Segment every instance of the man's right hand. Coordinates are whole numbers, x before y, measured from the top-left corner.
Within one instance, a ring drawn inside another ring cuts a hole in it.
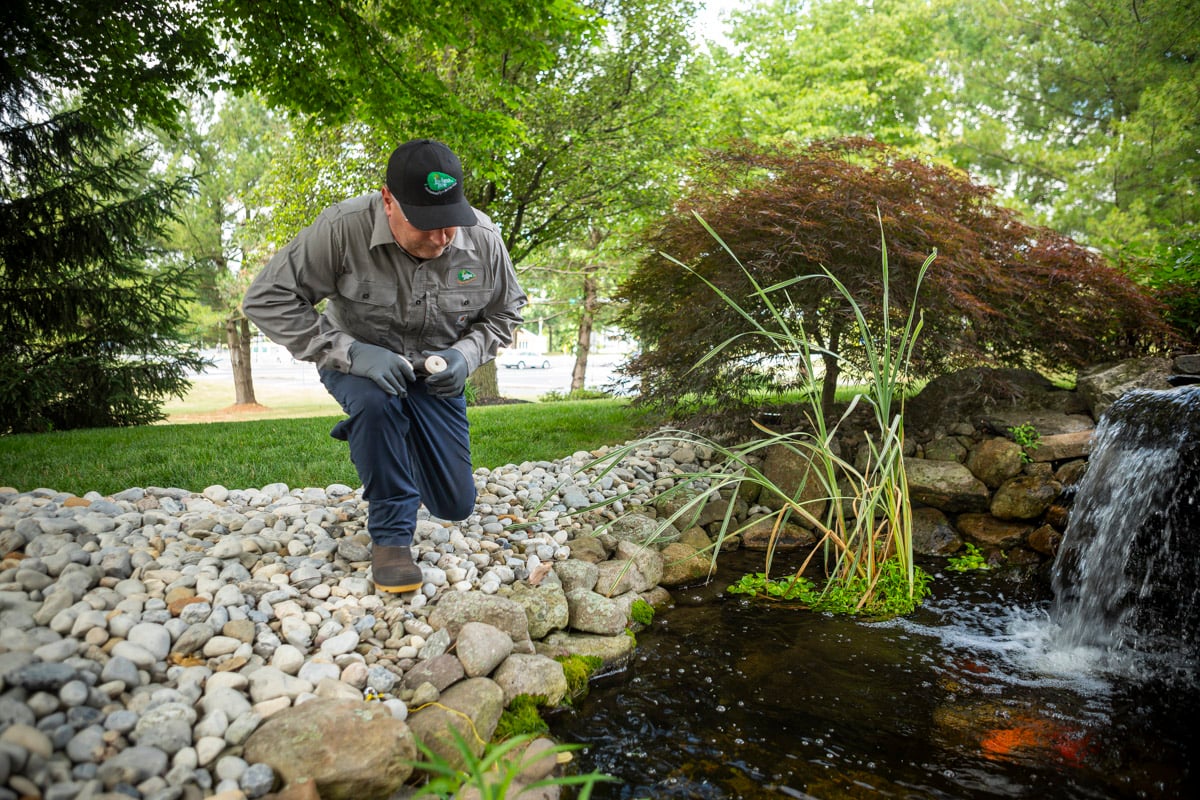
[[[385,348],[361,342],[355,342],[349,347],[350,364],[349,373],[371,379],[384,391],[395,396],[403,397],[407,396],[407,384],[416,379],[412,364],[404,357]]]

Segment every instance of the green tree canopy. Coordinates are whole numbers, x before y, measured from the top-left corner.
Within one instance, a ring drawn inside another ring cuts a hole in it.
[[[954,31],[957,49],[948,55],[962,81],[958,140],[943,143],[959,164],[1021,198],[1058,229],[1113,252],[1148,254],[1157,243],[1176,244],[1196,237],[1200,228],[1200,36],[1199,0],[1057,0],[989,0],[961,6]]]
[[[434,136],[456,146],[464,161],[484,170],[493,152],[507,150],[522,138],[514,118],[522,98],[518,88],[542,72],[562,49],[575,46],[577,37],[594,23],[590,15],[574,0],[491,0],[468,4],[436,0],[379,0],[367,4],[356,0],[295,0],[285,3],[264,3],[259,0],[208,0],[212,21],[237,51],[229,72],[235,85],[260,92],[270,101],[314,119],[327,128],[363,121],[373,129],[379,149],[418,135]]]
[[[5,4],[4,23],[0,28],[0,109],[17,117],[46,107],[49,101],[66,93],[97,120],[172,125],[181,106],[178,91],[200,91],[222,63],[208,21],[186,3],[161,0],[11,0]]]
[[[714,75],[706,109],[728,135],[766,142],[782,139],[799,141],[855,135],[870,136],[893,146],[927,148],[946,123],[949,86],[947,70],[934,68],[939,51],[937,35],[957,5],[946,0],[874,0],[865,3],[842,0],[758,0],[732,12],[728,47],[714,47]]]
[[[953,368],[980,363],[1057,369],[1089,363],[1098,351],[1114,356],[1138,353],[1167,333],[1156,306],[1131,282],[1096,253],[1049,229],[1027,225],[993,200],[994,192],[957,170],[903,154],[870,140],[854,139],[763,149],[748,144],[709,155],[710,179],[697,186],[651,234],[651,248],[621,292],[628,305],[623,322],[645,345],[631,366],[646,399],[670,404],[682,397],[710,396],[734,403],[774,378],[755,366],[762,356],[777,356],[768,340],[746,337],[747,322],[702,281],[663,256],[670,255],[713,283],[765,324],[769,319],[762,305],[751,302],[750,281],[711,237],[705,235],[692,214],[707,220],[761,286],[772,286],[802,275],[821,276],[825,268],[848,288],[866,314],[871,331],[859,331],[851,310],[824,277],[789,287],[784,305],[825,353],[823,393],[828,407],[837,377],[846,370],[867,377],[857,359],[860,336],[879,336],[879,320],[911,305],[916,274],[930,252],[939,253],[919,297],[925,323],[913,364],[915,376],[931,376]],[[880,215],[890,263],[890,308],[882,308]],[[728,343],[720,358],[699,363],[705,354]]]

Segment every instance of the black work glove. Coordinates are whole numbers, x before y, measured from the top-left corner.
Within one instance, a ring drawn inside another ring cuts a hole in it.
[[[429,358],[435,356],[442,358],[446,365],[444,369],[430,374],[426,381],[426,385],[431,395],[444,398],[456,397],[463,392],[469,371],[465,357],[457,350],[450,348],[439,351],[427,351],[423,354],[427,357],[427,367]]]
[[[415,379],[414,369],[406,358],[383,347],[355,341],[349,348],[350,364],[349,372],[354,375],[372,379],[384,392],[404,398],[407,394],[407,384]]]

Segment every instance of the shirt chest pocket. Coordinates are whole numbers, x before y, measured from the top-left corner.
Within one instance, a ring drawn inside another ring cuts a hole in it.
[[[455,330],[461,331],[480,318],[491,297],[492,293],[489,289],[453,290],[442,290],[438,298],[438,308],[446,323]]]
[[[351,274],[340,276],[337,283],[338,301],[339,309],[343,324],[350,328],[364,326],[376,330],[385,330],[389,322],[396,315],[397,284],[393,281],[376,278],[364,278]]]

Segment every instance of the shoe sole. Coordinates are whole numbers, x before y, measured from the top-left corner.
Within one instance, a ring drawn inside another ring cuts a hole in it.
[[[375,583],[376,590],[388,593],[405,593],[418,590],[422,586],[422,582],[418,582],[409,584],[403,584],[392,586],[384,585],[379,583]]]

